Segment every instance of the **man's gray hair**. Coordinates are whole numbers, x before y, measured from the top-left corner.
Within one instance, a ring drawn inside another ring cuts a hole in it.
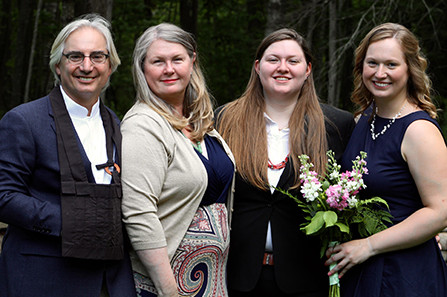
[[[55,79],[55,84],[60,84],[60,78],[56,71],[56,66],[60,63],[65,46],[65,42],[71,33],[83,27],[90,27],[95,29],[102,33],[106,40],[112,74],[117,68],[121,62],[115,47],[110,29],[111,25],[106,19],[97,14],[87,14],[68,24],[61,30],[53,43],[50,53],[50,60],[49,65]],[[109,85],[107,84],[103,90]]]

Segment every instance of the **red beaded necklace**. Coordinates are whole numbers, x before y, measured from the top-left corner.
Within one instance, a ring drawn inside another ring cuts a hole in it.
[[[268,163],[268,168],[272,169],[273,170],[278,170],[283,168],[287,165],[286,164],[288,161],[289,154],[288,154],[285,159],[286,160],[284,160],[278,164],[273,164],[269,158]]]

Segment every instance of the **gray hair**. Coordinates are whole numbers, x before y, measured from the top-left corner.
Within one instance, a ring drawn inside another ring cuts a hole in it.
[[[146,103],[156,111],[167,119],[173,127],[179,129],[186,126],[188,123],[193,125],[194,129],[193,134],[197,133],[199,138],[210,129],[213,115],[211,100],[199,62],[196,42],[191,34],[177,26],[169,23],[162,23],[156,26],[149,27],[137,40],[133,55],[133,64],[132,71],[136,93],[136,100]],[[193,66],[193,72],[189,83],[186,89],[184,101],[184,112],[187,117],[186,121],[175,116],[175,112],[173,108],[161,98],[155,95],[148,85],[144,73],[144,64],[148,49],[154,41],[159,39],[183,45],[191,60],[196,53],[196,57]]]
[[[133,55],[133,67],[132,71],[136,90],[136,98],[141,101],[154,104],[159,108],[162,108],[167,105],[162,99],[157,97],[148,86],[144,73],[144,63],[148,49],[154,41],[161,39],[170,42],[181,44],[186,50],[188,55],[192,59],[196,50],[196,43],[192,36],[187,32],[175,25],[167,23],[162,23],[158,25],[150,27],[141,35],[136,44]],[[193,66],[195,73],[197,67]]]
[[[97,14],[87,14],[68,24],[60,31],[53,43],[50,53],[50,60],[49,65],[55,79],[55,84],[60,84],[60,78],[56,71],[56,66],[60,63],[65,46],[65,42],[71,33],[83,27],[90,27],[99,31],[105,37],[110,61],[110,66],[112,70],[112,74],[117,68],[121,62],[115,47],[110,29],[111,25],[106,19]],[[109,85],[107,84],[103,90]]]

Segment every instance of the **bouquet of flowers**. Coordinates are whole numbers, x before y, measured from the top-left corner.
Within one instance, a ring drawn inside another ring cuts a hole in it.
[[[312,170],[313,164],[309,162],[309,158],[306,154],[299,157],[301,162],[300,173],[301,186],[300,191],[305,199],[300,199],[281,189],[276,189],[295,200],[300,208],[306,213],[305,220],[300,229],[307,235],[319,235],[322,243],[320,254],[322,258],[328,247],[351,240],[353,236],[354,227],[359,237],[366,237],[387,228],[385,222],[391,223],[391,218],[386,201],[379,197],[362,200],[357,199],[360,190],[366,188],[363,179],[363,175],[368,173],[365,160],[367,155],[364,151],[353,161],[352,170],[340,173],[341,166],[337,164],[333,151],[327,151],[328,163],[326,176],[322,177]],[[329,277],[330,286],[329,297],[340,297],[338,273]],[[386,208],[372,207],[376,204],[383,204]],[[330,270],[336,265],[334,264],[328,269]]]

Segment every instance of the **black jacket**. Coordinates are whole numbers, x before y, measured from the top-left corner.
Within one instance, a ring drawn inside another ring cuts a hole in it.
[[[274,251],[274,268],[277,284],[286,293],[313,292],[320,291],[322,296],[328,296],[328,271],[319,255],[320,251],[320,243],[317,237],[306,236],[299,228],[304,219],[301,211],[293,200],[276,191],[272,195],[269,190],[264,191],[253,186],[237,175],[234,200],[233,219],[231,229],[230,248],[228,264],[228,285],[230,289],[241,291],[250,291],[254,289],[260,277],[262,266],[268,222],[271,221],[273,247]],[[351,114],[328,105],[322,104],[325,121],[329,148],[336,153],[336,158],[340,160],[355,124]],[[294,177],[292,165],[289,161],[284,170],[277,187],[286,190],[294,183]],[[291,194],[300,195],[299,190],[294,190]]]

